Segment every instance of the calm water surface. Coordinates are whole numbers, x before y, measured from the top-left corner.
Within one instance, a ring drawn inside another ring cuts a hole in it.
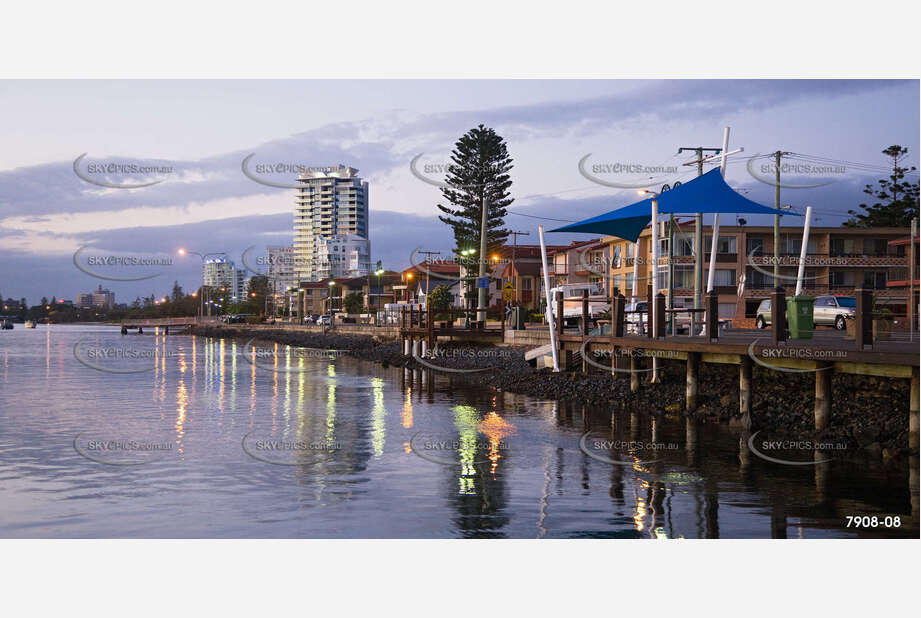
[[[404,537],[561,538],[918,537],[917,477],[907,464],[891,467],[840,457],[819,465],[785,466],[752,457],[735,432],[723,427],[690,425],[680,418],[653,419],[627,410],[594,409],[465,386],[461,379],[363,363],[352,359],[270,345],[258,351],[237,342],[180,335],[120,335],[118,328],[102,326],[43,326],[27,331],[17,324],[13,331],[0,331],[0,537]],[[847,516],[878,516],[874,529],[847,528]]]

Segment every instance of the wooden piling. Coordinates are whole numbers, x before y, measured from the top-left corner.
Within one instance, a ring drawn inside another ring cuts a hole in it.
[[[718,296],[715,291],[711,291],[707,296],[706,317],[706,325],[707,337],[710,342],[714,342],[718,341],[718,330],[719,326],[718,317]]]
[[[914,451],[919,450],[919,407],[921,407],[919,403],[919,368],[915,366],[912,369],[912,373],[910,389],[909,424],[909,447]]]
[[[581,328],[583,337],[588,336],[590,328],[589,327],[589,294],[587,289],[582,289],[581,322]]]
[[[739,401],[741,418],[743,427],[747,429],[751,428],[752,384],[752,372],[753,360],[746,355],[741,357],[739,368]]]
[[[665,339],[665,314],[665,297],[663,293],[659,292],[656,297],[654,313],[655,327],[654,331],[656,339]]]
[[[697,352],[690,352],[687,354],[686,381],[686,411],[693,412],[698,407],[699,367],[701,355]]]
[[[771,318],[772,338],[774,345],[787,340],[786,317],[785,318],[786,306],[785,293],[783,287],[777,286],[771,295]]]
[[[816,362],[815,383],[815,399],[814,412],[815,430],[821,430],[826,429],[830,422],[832,394],[832,363],[824,362]]]
[[[640,375],[638,371],[638,360],[631,354],[629,363],[630,373],[630,388],[631,392],[638,392],[640,385]]]
[[[873,302],[872,291],[867,289],[859,288],[856,291],[856,334],[855,338],[856,342],[856,346],[858,350],[864,350],[866,345],[872,347],[873,343],[872,323],[873,317]]]

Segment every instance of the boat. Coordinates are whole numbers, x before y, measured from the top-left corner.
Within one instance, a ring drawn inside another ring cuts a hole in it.
[[[28,321],[25,321],[24,326],[26,329],[35,329],[36,327],[36,323],[30,320],[26,320]]]
[[[0,329],[5,330],[12,330],[13,328],[13,324],[11,320],[7,319],[0,319]]]

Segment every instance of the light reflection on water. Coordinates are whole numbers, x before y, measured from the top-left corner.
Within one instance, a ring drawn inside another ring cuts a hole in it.
[[[117,328],[98,326],[42,326],[34,330],[14,329],[0,335],[0,537],[340,537],[651,538],[917,536],[917,492],[912,506],[908,471],[843,461],[796,469],[751,458],[729,429],[621,411],[598,410],[464,386],[462,379],[363,363],[347,358],[308,358],[271,343],[272,361],[259,364],[246,360],[242,343],[159,333],[121,336]],[[145,465],[122,467],[95,463],[74,451],[77,433],[88,439],[169,440],[171,450],[145,454]],[[78,363],[72,349],[85,336],[100,346],[130,346],[152,352],[149,371],[127,374],[102,373]],[[623,449],[610,455],[624,466],[589,457],[578,445],[584,433],[610,440],[675,444],[677,448],[652,455]],[[845,528],[846,515],[901,515],[901,529],[859,532]],[[431,459],[417,456],[410,442],[421,432],[445,437],[446,448]],[[298,449],[260,452],[276,466],[248,455],[241,445],[246,434],[255,448],[297,444]]]

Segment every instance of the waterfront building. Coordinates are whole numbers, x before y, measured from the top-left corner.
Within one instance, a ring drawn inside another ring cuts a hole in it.
[[[888,305],[894,314],[905,314],[907,306],[907,289],[888,285],[890,281],[907,279],[907,243],[892,242],[904,238],[909,230],[901,228],[857,228],[812,226],[808,243],[803,293],[813,296],[828,294],[853,295],[858,288],[871,288],[878,304]],[[718,295],[718,311],[721,318],[733,319],[733,327],[753,326],[756,308],[778,284],[788,296],[794,294],[802,239],[802,227],[781,227],[780,255],[774,256],[773,226],[728,226],[720,225],[717,249],[714,288]],[[694,224],[692,220],[679,220],[672,263],[674,306],[693,306],[694,270]],[[593,267],[592,277],[610,278],[611,284],[627,296],[632,293],[634,268],[633,243],[619,238],[606,237],[601,241],[606,247],[608,259],[601,268]],[[638,293],[644,298],[652,271],[651,227],[647,227],[639,237]],[[668,289],[668,237],[660,238],[660,261],[657,270],[659,290]],[[711,226],[704,226],[703,285],[706,290],[712,234]],[[780,263],[780,282],[774,282],[773,264]],[[573,268],[572,261],[567,261],[567,268]]]
[[[294,225],[294,251],[295,279],[300,282],[312,282],[324,278],[324,268],[329,269],[331,265],[323,266],[319,253],[321,246],[328,248],[330,243],[319,240],[340,235],[354,235],[366,240],[369,238],[368,218],[368,184],[358,176],[358,170],[341,164],[336,166],[308,169],[298,176],[299,185],[296,191]],[[357,252],[354,263],[350,254],[345,267],[356,276],[368,273],[367,260],[362,258],[362,251]],[[369,255],[369,248],[365,245],[364,256]]]

